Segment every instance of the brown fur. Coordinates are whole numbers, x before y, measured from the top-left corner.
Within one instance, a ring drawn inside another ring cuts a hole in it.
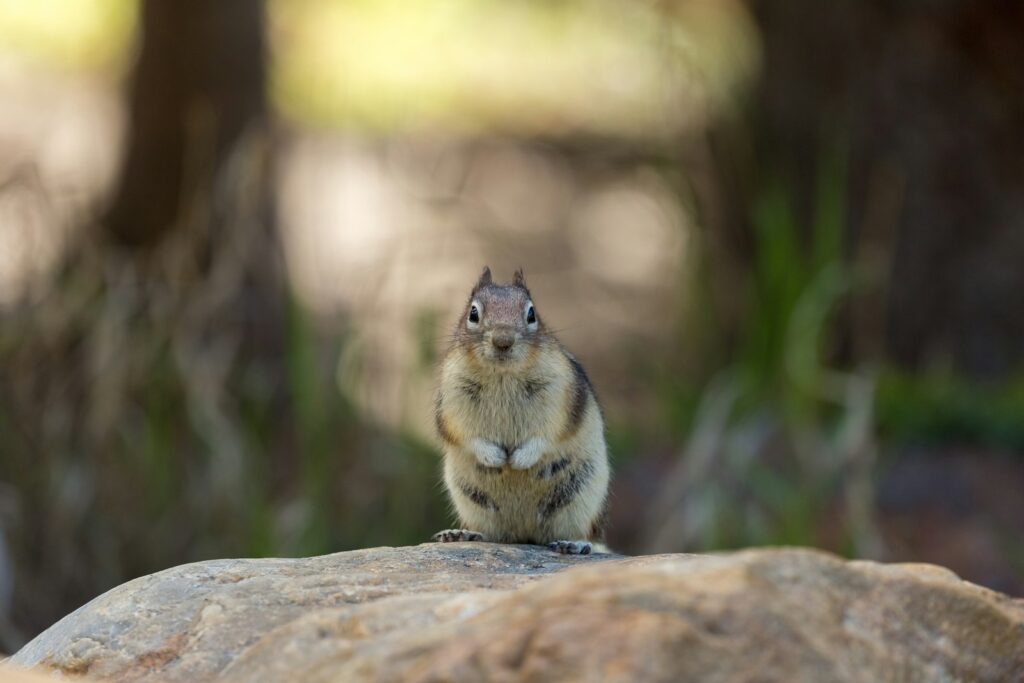
[[[589,380],[580,363],[560,345],[536,311],[536,325],[527,324],[527,311],[533,300],[520,270],[510,285],[495,285],[489,269],[485,268],[474,288],[453,334],[453,343],[443,359],[437,406],[437,427],[445,452],[445,482],[460,523],[491,541],[546,543],[565,540],[600,539],[606,505],[609,473],[601,412]],[[505,351],[492,343],[495,335],[514,336],[514,343]],[[481,318],[478,324],[469,324],[471,306],[476,305]],[[460,539],[466,534],[447,534]]]

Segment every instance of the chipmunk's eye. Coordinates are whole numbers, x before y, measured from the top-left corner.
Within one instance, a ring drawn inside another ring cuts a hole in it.
[[[471,305],[468,317],[468,325],[471,327],[475,327],[479,324],[480,320],[480,309],[477,303],[470,304]]]
[[[530,329],[535,329],[537,325],[537,320],[534,307],[532,303],[528,303],[526,310],[526,320],[527,324]]]

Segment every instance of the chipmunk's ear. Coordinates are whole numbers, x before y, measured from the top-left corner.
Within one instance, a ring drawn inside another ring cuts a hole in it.
[[[513,285],[526,289],[526,284],[525,279],[522,268],[520,268],[515,271],[513,279]]]
[[[473,291],[475,292],[484,287],[488,285],[492,284],[492,277],[491,272],[489,266],[485,266]]]

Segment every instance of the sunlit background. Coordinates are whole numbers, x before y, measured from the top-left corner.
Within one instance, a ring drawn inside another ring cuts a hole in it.
[[[188,561],[227,556],[308,555],[369,546],[419,543],[450,523],[432,428],[433,373],[450,329],[484,263],[502,280],[522,265],[543,316],[588,368],[604,406],[615,472],[609,544],[619,552],[696,552],[765,544],[808,544],[855,557],[943,563],[973,582],[1024,595],[1024,36],[1024,8],[1011,3],[863,1],[583,0],[0,0],[0,653],[9,652],[80,604],[127,579]]]

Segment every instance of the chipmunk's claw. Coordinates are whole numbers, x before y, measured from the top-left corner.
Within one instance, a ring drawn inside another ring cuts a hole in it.
[[[592,548],[591,543],[586,541],[575,541],[559,540],[547,544],[548,548],[561,554],[574,555],[590,555]]]
[[[453,542],[464,542],[483,541],[484,537],[482,533],[465,529],[446,529],[435,534],[431,537],[433,541],[442,543]]]

